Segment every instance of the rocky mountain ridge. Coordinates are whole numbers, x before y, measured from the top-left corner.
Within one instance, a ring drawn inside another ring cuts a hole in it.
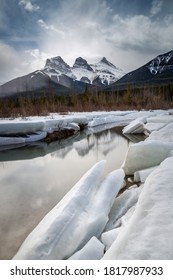
[[[110,91],[120,89],[125,89],[129,86],[136,87],[151,86],[155,86],[167,84],[172,84],[173,82],[173,50],[172,50],[168,52],[157,56],[144,65],[137,69],[133,71],[128,73],[121,78],[117,81],[109,86],[108,86],[106,90]]]
[[[101,89],[113,83],[123,76],[124,72],[115,66],[104,57],[101,60],[101,61],[95,64],[90,64],[84,59],[80,57],[76,58],[76,59],[72,67],[71,67],[59,56],[56,57],[48,58],[43,69],[35,71],[29,74],[12,80],[0,86],[0,97],[4,97],[15,96],[21,94],[31,93],[37,96],[46,92],[53,92],[58,95],[65,95],[71,93],[84,93],[87,83],[90,89],[97,87],[97,89]]]
[[[81,57],[76,58],[76,59],[72,67],[71,67],[59,56],[48,59],[47,60],[45,66],[43,70],[49,77],[53,77],[57,76],[57,80],[61,75],[66,75],[74,80],[81,81],[87,83],[96,85],[101,86],[101,85],[106,86],[116,81],[124,75],[124,72],[120,69],[119,69],[110,62],[104,57],[97,63],[95,64],[89,64],[86,60]],[[95,82],[99,79],[99,84]]]

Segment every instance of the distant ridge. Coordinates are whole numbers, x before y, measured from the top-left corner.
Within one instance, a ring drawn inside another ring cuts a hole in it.
[[[157,86],[161,84],[165,84],[173,83],[173,50],[172,50],[168,52],[157,56],[147,63],[139,68],[133,71],[128,73],[121,78],[117,81],[109,86],[108,86],[106,90],[125,89],[129,85],[136,87],[137,86],[143,86],[147,85],[149,86],[153,85]]]

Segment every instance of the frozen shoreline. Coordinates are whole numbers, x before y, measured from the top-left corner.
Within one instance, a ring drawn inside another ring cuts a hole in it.
[[[52,210],[46,215],[52,218],[52,225],[42,220],[39,225],[29,236],[19,250],[15,258],[24,259],[91,259],[91,255],[95,259],[173,259],[173,252],[172,223],[173,213],[172,203],[173,175],[173,119],[172,110],[168,111],[157,110],[159,111],[124,112],[76,113],[65,116],[57,116],[51,120],[46,118],[43,131],[56,129],[58,124],[62,127],[75,125],[77,130],[77,125],[82,122],[88,124],[88,129],[98,129],[100,124],[112,123],[127,125],[124,130],[124,133],[128,138],[130,134],[145,132],[148,136],[146,140],[135,144],[131,144],[121,169],[111,172],[105,179],[103,189],[100,179],[103,172],[103,163],[99,163],[91,170],[77,184],[77,192],[73,193],[71,192],[66,195],[67,199],[63,200],[56,206],[62,208],[64,212]],[[123,185],[123,180],[125,175],[130,176],[134,179],[134,185],[117,197],[118,191]],[[61,228],[67,218],[68,222],[68,230],[64,230],[63,236],[64,241],[60,242],[61,239],[52,237],[56,236],[57,228]],[[73,247],[79,239],[80,233],[85,222],[85,231],[87,234],[80,242],[77,247]],[[86,191],[92,185],[90,189],[90,196],[86,201],[86,195],[83,196],[82,192],[84,179]],[[75,218],[71,219],[69,215],[75,214]],[[141,186],[136,188],[135,181]],[[79,199],[77,204],[74,204],[77,198]],[[39,125],[42,125],[43,120],[40,121]],[[64,256],[61,252],[67,252]],[[97,182],[94,187],[94,181]],[[58,251],[60,255],[56,255]]]
[[[120,126],[124,126],[129,124],[130,122],[139,118],[153,117],[164,113],[165,111],[160,110],[156,111],[132,111],[98,112],[94,112],[90,113],[86,112],[82,113],[70,113],[66,115],[52,114],[46,117],[35,117],[12,119],[0,119],[0,146],[4,146],[18,144],[25,144],[40,141],[44,139],[55,132],[59,131],[66,130],[80,131],[80,126],[86,126],[92,130],[96,129],[100,126],[107,125]]]

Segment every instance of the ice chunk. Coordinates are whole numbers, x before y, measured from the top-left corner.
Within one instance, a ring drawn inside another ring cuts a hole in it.
[[[164,160],[159,167],[154,170],[147,179],[142,192],[137,203],[135,210],[131,218],[124,228],[122,228],[121,233],[103,257],[103,259],[129,259],[138,260],[142,259],[159,260],[173,260],[173,237],[172,239],[173,225],[172,221],[173,219],[172,203],[173,199],[173,158],[171,157]]]
[[[32,142],[39,141],[45,138],[47,134],[46,132],[41,132],[39,133],[34,134],[30,135],[29,135],[26,137],[16,137],[12,136],[8,137],[0,137],[0,145],[8,145],[21,144],[28,143]]]
[[[80,130],[80,129],[79,125],[73,122],[72,122],[67,125],[68,126],[64,128],[67,128],[72,129],[76,131]]]
[[[45,126],[45,122],[44,121],[40,121],[36,120],[38,121],[4,121],[0,122],[0,135],[9,135],[26,134],[30,134],[34,133],[38,131],[43,131]]]
[[[21,137],[0,137],[0,145],[5,145],[3,146],[7,145],[20,144],[21,144],[25,143],[25,139]]]
[[[101,238],[101,240],[105,246],[105,250],[107,251],[116,239],[121,232],[122,228],[129,222],[129,220],[133,214],[134,213],[136,202],[135,205],[128,209],[128,210],[117,222],[120,226],[108,231],[102,233]]]
[[[143,122],[137,119],[133,121],[123,129],[123,134],[142,134],[144,133],[146,129],[145,130],[145,126]]]
[[[149,140],[151,141],[146,141],[134,144],[132,144],[129,148],[124,162],[122,166],[124,170],[126,175],[131,175],[136,171],[144,169],[158,165],[167,157],[168,157],[169,153],[173,148],[173,143],[164,143],[160,141],[157,140],[153,141]]]
[[[98,163],[86,173],[72,189],[45,217],[26,239],[16,255],[13,259],[64,259],[68,258],[77,251],[81,249],[91,238],[93,236],[99,237],[105,226],[108,220],[108,215],[113,203],[114,199],[122,184],[124,179],[124,172],[122,169],[111,172],[104,181],[100,184],[105,164],[105,160]]]
[[[102,243],[105,245],[105,250],[107,251],[110,247],[117,237],[121,229],[121,227],[120,227],[113,229],[102,233],[101,238]]]
[[[117,225],[117,221],[133,206],[137,201],[140,194],[142,188],[140,187],[138,188],[132,188],[134,189],[127,190],[120,195],[120,196],[116,198],[109,214],[109,220],[105,227],[104,231],[107,231],[120,226],[119,222]]]
[[[71,255],[76,250],[83,239],[81,227],[86,223],[86,218],[88,214],[86,208],[89,203],[92,199],[100,182],[105,165],[105,161],[101,161],[91,168],[79,181],[65,196],[43,219],[38,225],[30,234],[26,239],[19,250],[14,259],[62,259]]]
[[[156,166],[157,167],[153,167],[137,171],[134,173],[134,182],[145,182],[145,181],[150,174],[158,167]]]
[[[69,260],[99,260],[103,257],[104,253],[104,247],[105,247],[97,238],[93,236],[88,242],[82,249],[78,251],[69,258]]]

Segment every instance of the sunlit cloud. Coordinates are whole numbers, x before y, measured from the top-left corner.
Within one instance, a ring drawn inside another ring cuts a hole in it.
[[[28,0],[20,0],[19,3],[19,5],[23,7],[26,11],[31,12],[39,10],[40,8],[38,5],[34,4],[32,4],[32,2]]]

